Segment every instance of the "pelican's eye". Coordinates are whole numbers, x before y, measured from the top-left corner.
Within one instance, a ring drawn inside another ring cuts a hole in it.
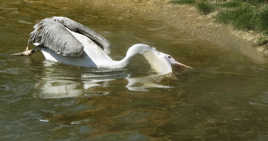
[[[169,56],[167,57],[170,59],[173,57]]]

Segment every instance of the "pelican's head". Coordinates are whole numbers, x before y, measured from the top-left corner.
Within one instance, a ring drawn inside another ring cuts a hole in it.
[[[158,52],[162,55],[160,56],[164,56],[162,57],[165,58],[167,61],[168,62],[173,66],[180,69],[181,68],[191,69],[193,68],[182,63],[177,61],[170,55],[160,52]]]
[[[146,44],[138,43],[140,44],[135,44],[128,49],[127,54],[124,60],[122,61],[126,64],[127,64],[129,59],[137,54],[141,54],[144,56],[151,66],[152,69],[159,74],[166,74],[174,72],[172,70],[173,66],[175,67],[173,68],[178,68],[183,69],[181,68],[186,68],[190,69],[192,67],[183,64],[177,61],[172,57],[169,55],[159,51],[156,49]],[[127,60],[126,63],[124,61]]]
[[[145,57],[149,62],[153,70],[154,69],[157,73],[162,74],[167,74],[173,72],[173,68],[180,69],[191,69],[193,68],[177,61],[170,55],[159,51],[154,48],[153,47],[150,51],[146,51],[144,54]]]

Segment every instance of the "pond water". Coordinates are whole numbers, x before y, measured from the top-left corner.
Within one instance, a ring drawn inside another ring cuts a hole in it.
[[[257,64],[251,59],[235,49],[227,48],[221,48],[212,42],[194,38],[172,27],[164,25],[159,19],[148,16],[147,18],[130,11],[125,13],[119,10],[106,8],[95,8],[93,4],[82,1],[62,0],[55,2],[51,0],[1,0],[0,5],[0,91],[0,140],[41,141],[78,141],[82,140],[99,141],[149,141],[153,140],[208,141],[268,141],[268,64]],[[194,70],[175,73],[176,78],[160,78],[153,75],[148,66],[142,58],[137,57],[129,67],[123,70],[113,71],[88,69],[53,63],[45,61],[40,53],[29,57],[15,57],[8,54],[21,51],[25,48],[29,32],[31,32],[33,25],[40,19],[55,15],[68,16],[90,27],[105,36],[112,43],[112,58],[119,59],[123,57],[128,47],[135,43],[141,42],[153,45],[159,50],[172,55],[176,59],[195,68]]]

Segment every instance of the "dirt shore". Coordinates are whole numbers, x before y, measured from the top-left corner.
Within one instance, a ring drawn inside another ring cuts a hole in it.
[[[213,17],[215,13],[210,14],[205,16],[200,14],[198,10],[194,7],[189,5],[178,5],[170,3],[170,0],[110,0],[101,0],[95,1],[83,0],[78,1],[82,4],[86,3],[92,7],[99,9],[111,9],[111,11],[115,11],[116,13],[120,13],[120,17],[125,18],[132,18],[133,15],[144,18],[145,19],[161,21],[162,24],[173,27],[178,31],[182,32],[186,34],[192,38],[209,41],[214,44],[218,47],[239,50],[243,55],[247,56],[257,63],[266,63],[267,61],[265,56],[268,56],[268,49],[266,52],[265,47],[260,46],[256,47],[256,42],[259,35],[253,32],[248,32],[233,30],[235,29],[230,26],[216,23]]]

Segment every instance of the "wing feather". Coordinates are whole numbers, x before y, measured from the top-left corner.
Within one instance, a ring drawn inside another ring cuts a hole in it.
[[[42,19],[39,23],[34,26],[34,31],[31,32],[29,42],[34,44],[34,45],[50,49],[58,54],[60,54],[64,56],[81,56],[83,53],[83,47],[81,43],[68,31],[66,30],[65,26],[58,22],[50,18]]]
[[[104,38],[104,37],[93,30],[84,25],[73,20],[69,18],[65,17],[53,17],[51,18],[58,22],[64,25],[65,27],[74,32],[76,32],[86,36],[92,40],[99,46],[107,53],[109,54],[110,52],[110,45],[109,41]]]

